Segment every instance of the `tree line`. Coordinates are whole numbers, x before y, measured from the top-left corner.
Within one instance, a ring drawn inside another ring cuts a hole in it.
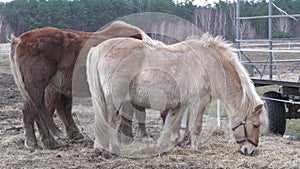
[[[0,3],[0,12],[12,29],[15,35],[18,35],[29,30],[42,27],[49,26],[65,29],[70,29],[86,31],[96,31],[104,25],[120,17],[134,13],[149,12],[162,12],[178,16],[195,24],[198,28],[204,32],[209,32],[214,35],[221,35],[230,40],[234,40],[235,32],[235,4],[225,0],[221,0],[217,3],[204,6],[199,6],[193,5],[193,0],[189,0],[179,3],[173,0],[15,0],[10,3]],[[252,20],[242,21],[241,26],[241,32],[243,37],[248,38],[263,38],[267,36],[267,19]],[[291,18],[284,18],[282,19],[273,19],[274,35],[294,37],[300,35],[300,22]],[[243,0],[241,3],[241,16],[255,16],[268,14],[268,2],[265,0],[256,1],[252,0],[247,1]],[[291,14],[299,12],[300,6],[300,0],[273,0],[274,4],[286,12]],[[281,14],[279,9],[273,8],[273,14]]]

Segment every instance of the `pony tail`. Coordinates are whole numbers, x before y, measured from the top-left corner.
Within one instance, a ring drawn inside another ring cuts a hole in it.
[[[17,51],[18,47],[21,42],[21,39],[12,35],[11,36],[11,44],[10,61],[10,65],[13,76],[16,84],[18,88],[21,93],[22,97],[24,101],[30,103],[29,105],[31,105],[32,101],[29,94],[28,93],[25,87],[22,74],[20,68],[19,61],[19,57]]]
[[[94,110],[94,132],[95,136],[94,147],[95,149],[100,148],[109,149],[109,144],[110,133],[109,131],[110,129],[107,123],[107,119],[106,108],[104,93],[102,88],[98,71],[97,66],[100,59],[101,58],[99,46],[98,46],[91,48],[88,54],[86,63],[87,69],[86,74],[87,72],[87,79],[89,87],[90,93],[91,91],[91,97]]]

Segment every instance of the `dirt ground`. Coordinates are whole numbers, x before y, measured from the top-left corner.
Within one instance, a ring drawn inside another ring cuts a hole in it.
[[[91,146],[86,146],[85,142],[69,144],[57,150],[39,150],[31,151],[24,149],[24,144],[21,107],[22,107],[20,94],[14,82],[10,71],[8,57],[0,57],[0,160],[0,168],[299,168],[300,164],[300,141],[290,140],[277,136],[265,135],[261,136],[257,154],[254,156],[245,156],[237,152],[237,145],[232,137],[229,130],[225,128],[219,129],[208,137],[204,139],[200,152],[193,152],[189,150],[189,142],[187,139],[181,146],[177,146],[170,151],[162,154],[151,157],[136,159],[114,156],[108,160],[95,154]],[[148,123],[150,134],[151,135],[152,130],[159,128],[160,124]],[[63,144],[64,140],[58,140]],[[152,126],[150,125],[156,125],[156,128]]]

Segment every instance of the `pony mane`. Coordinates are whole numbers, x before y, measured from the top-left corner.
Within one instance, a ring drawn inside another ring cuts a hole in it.
[[[206,46],[210,46],[213,47],[218,50],[218,49],[222,49],[222,52],[220,52],[222,56],[223,57],[227,58],[236,71],[239,77],[241,84],[243,95],[240,107],[245,107],[247,111],[244,112],[252,112],[247,110],[252,109],[257,105],[263,102],[257,93],[253,83],[248,74],[246,70],[239,61],[234,49],[231,43],[227,43],[221,36],[213,37],[210,34],[206,33],[199,39],[204,42]],[[252,105],[246,104],[248,101],[253,104]]]

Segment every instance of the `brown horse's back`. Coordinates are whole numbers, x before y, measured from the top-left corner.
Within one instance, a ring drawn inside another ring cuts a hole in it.
[[[70,30],[63,30],[55,28],[49,27],[44,27],[46,28],[37,29],[27,32],[19,36],[19,38],[21,41],[18,47],[17,52],[20,57],[44,57],[45,59],[52,60],[58,63],[59,62],[64,61],[64,66],[68,66],[67,62],[76,60],[77,56],[85,42],[90,37],[90,33],[83,32]]]

